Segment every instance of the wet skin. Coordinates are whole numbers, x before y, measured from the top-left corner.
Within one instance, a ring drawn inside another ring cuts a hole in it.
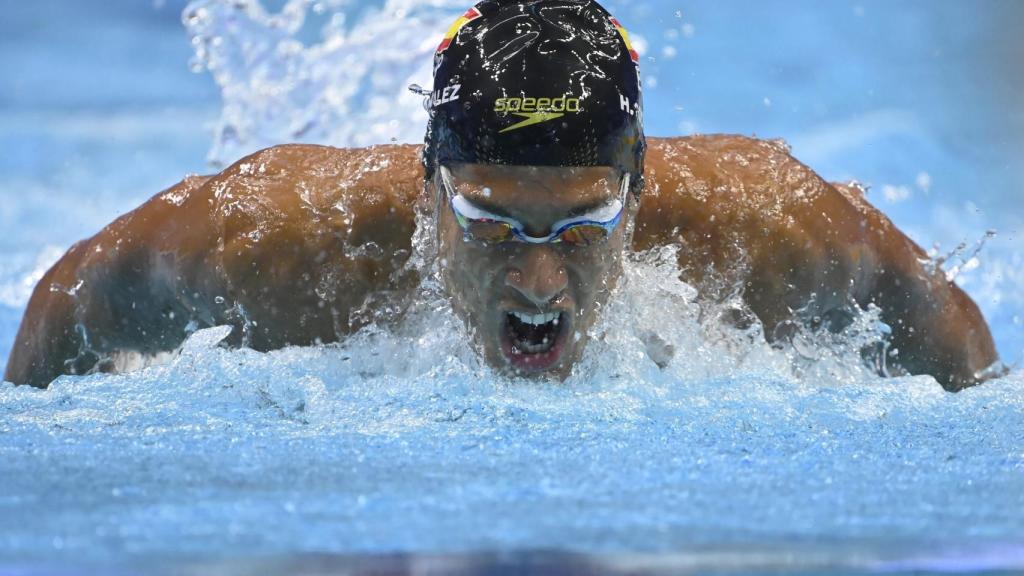
[[[354,150],[289,144],[259,152],[210,177],[189,177],[75,246],[41,278],[30,301],[8,363],[5,380],[44,387],[59,374],[117,370],[120,353],[154,354],[175,349],[192,329],[223,324],[236,325],[232,343],[260,350],[337,341],[367,323],[375,311],[394,310],[397,317],[419,281],[404,265],[411,254],[415,204],[434,206],[434,185],[424,186],[418,147],[396,145]],[[585,333],[620,272],[621,255],[628,241],[634,251],[677,243],[683,278],[712,300],[731,287],[741,286],[745,302],[763,324],[769,339],[783,339],[791,322],[842,322],[845,309],[876,304],[891,329],[896,362],[910,372],[931,374],[949,391],[982,381],[997,357],[988,328],[973,300],[941,274],[926,268],[926,254],[851,187],[826,183],[777,144],[738,136],[650,139],[643,197],[628,208],[636,230],[629,240],[624,223],[606,245],[579,250],[557,245],[479,246],[465,242],[449,210],[442,203],[438,229],[445,282],[457,311],[474,329],[476,343],[490,363],[500,369],[517,369],[502,345],[504,310],[556,310],[571,313],[571,331]],[[492,195],[538,236],[578,204],[602,200],[564,195],[551,200],[550,189],[585,190],[585,182],[561,188],[552,174],[490,173]],[[565,375],[587,342],[569,341],[546,373]],[[540,208],[533,195],[544,195],[550,206]]]

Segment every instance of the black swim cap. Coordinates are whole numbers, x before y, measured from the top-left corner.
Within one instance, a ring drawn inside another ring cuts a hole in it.
[[[643,133],[642,103],[637,54],[631,47],[625,30],[605,9],[592,0],[482,0],[451,26],[435,57],[433,91],[428,100],[430,115],[423,160],[428,180],[439,164],[470,163],[545,166],[611,166],[630,173],[636,194],[642,189],[643,158],[646,146]]]

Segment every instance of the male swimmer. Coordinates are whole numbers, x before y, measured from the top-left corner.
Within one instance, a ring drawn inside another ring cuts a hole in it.
[[[378,307],[403,308],[420,281],[409,267],[417,203],[426,201],[434,211],[442,283],[485,360],[501,372],[566,377],[587,344],[587,335],[620,276],[624,252],[677,244],[682,278],[713,299],[719,286],[738,287],[770,340],[782,339],[795,321],[841,328],[849,308],[876,305],[891,329],[889,361],[905,372],[933,375],[946,389],[956,391],[991,376],[998,359],[988,328],[972,299],[927,263],[927,256],[852,187],[829,184],[774,143],[736,136],[701,136],[645,140],[638,59],[623,27],[595,2],[587,0],[485,0],[456,21],[437,50],[425,147],[403,145],[344,149],[305,145],[278,146],[253,154],[212,177],[189,177],[70,249],[35,287],[4,376],[13,383],[45,386],[58,375],[116,370],[118,354],[171,352],[195,329],[227,324],[235,327],[232,343],[260,350],[337,341],[359,329]]]

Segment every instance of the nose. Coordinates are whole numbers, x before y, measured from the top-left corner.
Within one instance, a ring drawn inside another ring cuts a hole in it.
[[[521,252],[513,261],[506,274],[506,285],[514,289],[532,303],[538,306],[544,306],[556,298],[568,287],[568,273],[559,255],[552,247],[545,245],[531,245],[523,248]]]

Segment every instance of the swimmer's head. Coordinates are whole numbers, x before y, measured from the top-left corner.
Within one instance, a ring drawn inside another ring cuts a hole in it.
[[[435,55],[433,89],[427,104],[430,112],[423,159],[428,180],[440,165],[463,163],[538,166],[608,166],[630,174],[635,194],[642,189],[643,162],[646,145],[643,132],[643,112],[637,53],[632,48],[626,31],[602,6],[590,0],[485,0],[466,12],[448,30]]]
[[[587,334],[621,274],[621,262],[641,193],[645,146],[637,56],[630,46],[625,30],[599,5],[589,0],[489,0],[479,3],[452,26],[438,50],[424,158],[428,187],[437,197],[441,271],[453,303],[491,364],[520,374],[566,376],[587,342]]]

